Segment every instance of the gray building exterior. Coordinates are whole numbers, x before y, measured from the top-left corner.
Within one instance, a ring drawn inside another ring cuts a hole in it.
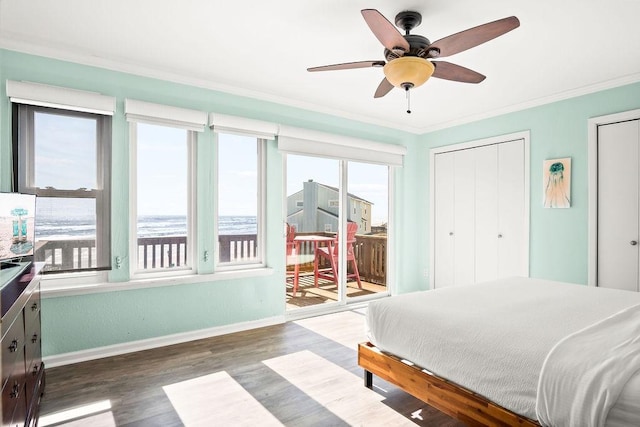
[[[339,202],[339,192],[338,188],[325,185],[311,180],[303,182],[303,189],[287,197],[287,221],[290,225],[295,226],[297,232],[337,232],[338,228]],[[358,234],[367,234],[371,232],[371,211],[372,203],[352,194],[348,194],[348,221],[358,223]]]

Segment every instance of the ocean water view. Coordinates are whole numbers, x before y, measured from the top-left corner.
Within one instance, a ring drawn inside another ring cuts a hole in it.
[[[95,217],[87,216],[64,217],[36,214],[36,240],[54,240],[74,238],[93,238],[96,233]],[[139,237],[186,236],[186,216],[172,215],[148,215],[139,217],[138,226]],[[257,218],[252,216],[220,216],[219,221],[219,235],[240,235],[257,233]]]

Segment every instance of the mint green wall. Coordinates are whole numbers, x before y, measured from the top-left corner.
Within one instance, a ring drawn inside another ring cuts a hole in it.
[[[428,154],[429,148],[526,130],[531,130],[531,223],[530,266],[531,276],[580,283],[587,281],[587,120],[591,117],[640,108],[640,84],[634,84],[554,103],[419,136],[332,116],[210,90],[4,50],[0,50],[0,190],[10,189],[10,103],[6,96],[5,79],[23,80],[98,92],[117,97],[117,110],[113,122],[113,256],[123,256],[123,268],[110,273],[111,282],[128,281],[128,128],[123,115],[125,97],[181,107],[241,116],[406,146],[408,150],[404,166],[396,175],[395,188],[396,206],[394,212],[396,266],[393,273],[399,294],[429,288],[424,273],[429,269],[429,181]],[[284,315],[284,256],[284,240],[282,234],[283,160],[273,141],[267,146],[267,264],[275,270],[271,276],[64,297],[48,298],[43,301],[43,352],[45,356]],[[203,250],[210,250],[214,232],[209,216],[213,208],[213,134],[208,130],[198,135],[198,267],[201,272],[213,272],[213,264],[202,259]],[[572,209],[542,209],[542,161],[547,158],[572,156]]]
[[[42,304],[43,334],[43,354],[47,356],[172,334],[280,316],[285,312],[285,279],[283,224],[283,160],[274,141],[267,146],[267,205],[266,226],[267,232],[266,263],[275,270],[271,276],[62,297],[44,299]],[[0,50],[0,189],[10,189],[10,101],[6,98],[5,80],[22,80],[97,92],[117,97],[117,110],[113,120],[113,148],[112,255],[123,257],[123,268],[110,272],[110,282],[124,282],[128,281],[129,261],[127,255],[129,238],[128,195],[128,128],[123,113],[125,97],[180,107],[240,116],[395,144],[415,144],[417,138],[411,134],[341,118],[201,88],[4,50]],[[206,249],[213,256],[212,245],[214,232],[211,220],[213,205],[213,133],[209,129],[198,135],[198,267],[201,272],[213,272],[212,256],[206,263],[202,255]],[[417,289],[415,277],[409,271],[402,273],[403,281],[398,283],[398,293]],[[404,177],[413,173],[405,167],[398,172],[400,185],[396,186],[397,193],[402,197],[404,183],[412,180]],[[400,249],[411,232],[398,233],[396,247]]]
[[[425,188],[429,189],[429,148],[496,136],[530,129],[530,276],[583,284],[587,284],[588,224],[587,151],[588,119],[594,117],[640,108],[640,82],[516,112],[423,135],[417,155],[426,167],[419,170],[418,182]],[[543,209],[542,204],[543,196],[542,171],[543,159],[572,157],[571,209]],[[428,198],[424,197],[405,207],[410,210],[427,213],[420,234],[428,239]],[[425,254],[420,260],[423,269],[428,267],[429,255]]]

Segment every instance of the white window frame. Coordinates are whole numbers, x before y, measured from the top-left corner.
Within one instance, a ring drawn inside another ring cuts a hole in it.
[[[231,134],[249,137],[254,137],[256,142],[257,178],[257,211],[256,224],[257,228],[256,239],[256,243],[257,249],[255,258],[245,261],[225,262],[220,262],[220,254],[216,251],[214,260],[215,270],[220,272],[260,268],[266,268],[266,230],[264,218],[266,218],[266,202],[265,198],[266,192],[266,139],[258,137],[247,132],[229,132],[227,129],[219,130],[214,129],[216,172],[219,170],[219,134]],[[215,190],[214,217],[214,231],[215,241],[214,248],[218,248],[219,236],[219,197],[219,175],[216,173],[214,186]]]
[[[197,132],[203,132],[207,122],[207,113],[195,110],[181,108],[132,99],[125,99],[125,116],[129,124],[130,161],[129,174],[130,191],[129,210],[130,236],[136,237],[130,239],[129,249],[130,263],[130,280],[138,279],[193,275],[197,273],[198,262],[196,221],[197,217],[196,195],[197,189],[197,150]],[[137,123],[143,123],[187,130],[188,161],[187,218],[187,252],[189,256],[186,266],[171,268],[147,270],[138,270],[137,265],[138,260],[137,229]]]
[[[214,248],[218,248],[219,237],[218,222],[219,215],[218,206],[218,191],[219,187],[218,170],[218,134],[231,134],[256,138],[257,148],[257,177],[258,183],[257,208],[257,230],[256,241],[257,248],[256,259],[249,262],[219,263],[220,255],[216,250],[214,257],[214,271],[219,272],[266,268],[266,228],[265,224],[266,212],[266,145],[268,140],[274,140],[279,130],[279,126],[274,123],[251,119],[243,117],[226,115],[217,113],[209,113],[209,125],[214,133],[215,147],[214,151],[216,170],[214,186],[215,197],[214,212]]]
[[[162,126],[162,123],[143,120],[132,120],[129,124],[130,165],[129,170],[130,194],[129,212],[130,234],[129,244],[130,268],[130,280],[163,277],[192,275],[197,273],[197,232],[196,228],[197,212],[196,199],[197,183],[197,155],[197,135],[194,130],[186,129],[187,137],[187,168],[188,172],[187,183],[187,238],[186,249],[188,256],[186,266],[146,269],[138,269],[137,217],[137,169],[138,161],[137,150],[137,124],[141,123]],[[168,124],[164,126],[172,128],[182,128]]]

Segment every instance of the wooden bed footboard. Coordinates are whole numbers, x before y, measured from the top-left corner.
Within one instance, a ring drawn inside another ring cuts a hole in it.
[[[383,353],[370,343],[366,342],[358,345],[358,363],[365,371],[365,386],[372,388],[372,373],[377,376],[399,387],[408,393],[441,411],[471,426],[522,426],[531,427],[540,426],[537,422],[510,411],[473,392],[459,386],[435,375],[421,368],[406,362],[395,356]]]

